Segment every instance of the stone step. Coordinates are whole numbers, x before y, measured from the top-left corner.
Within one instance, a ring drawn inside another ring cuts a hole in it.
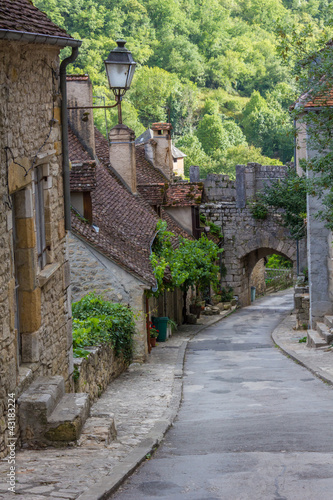
[[[324,322],[328,327],[329,328],[333,328],[333,316],[329,315],[326,315],[324,318]]]
[[[69,393],[64,395],[47,421],[47,429],[44,435],[47,440],[54,442],[54,441],[65,444],[70,442],[77,441],[80,436],[81,430],[89,415],[90,404],[89,401],[89,395],[86,393]]]
[[[60,376],[55,376],[53,377],[40,377],[30,385],[24,393],[18,398],[19,411],[26,414],[33,413],[37,413],[47,418],[51,414],[58,403],[65,393],[64,379]]]
[[[88,417],[90,408],[89,399],[89,395],[85,393],[77,394],[71,393],[65,395],[64,382],[63,377],[58,376],[54,377],[46,377],[40,378],[31,384],[27,390],[22,394],[18,400],[20,425],[22,442],[24,447],[43,447],[54,444],[61,445],[65,445],[78,439],[83,425]]]
[[[329,344],[332,342],[333,338],[333,334],[330,330],[328,326],[325,323],[319,322],[316,324],[316,328],[320,336]]]
[[[327,342],[321,337],[317,331],[313,330],[308,330],[307,333],[307,346],[311,347],[315,347],[315,348],[327,346]]]
[[[87,419],[86,423],[84,424],[78,444],[80,446],[85,445],[83,446],[93,447],[108,446],[111,442],[115,440],[117,436],[117,432],[115,422],[114,414],[111,413],[107,415],[93,416]]]

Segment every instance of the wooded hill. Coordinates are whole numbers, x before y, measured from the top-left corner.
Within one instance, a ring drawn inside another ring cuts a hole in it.
[[[139,134],[154,121],[171,120],[176,143],[188,156],[185,163],[200,165],[206,171],[234,174],[234,164],[250,161],[269,163],[291,161],[293,154],[294,141],[292,122],[288,110],[298,91],[290,65],[285,67],[278,49],[288,33],[306,33],[310,44],[320,38],[328,40],[330,35],[329,20],[329,0],[169,0],[165,2],[156,0],[34,0],[34,4],[55,22],[73,36],[83,40],[78,59],[70,71],[77,73],[88,73],[93,83],[96,104],[113,103],[113,98],[108,88],[103,61],[115,44],[117,38],[124,37],[138,65],[131,89],[123,100],[123,121]],[[104,112],[96,109],[95,119],[102,132],[106,133]],[[108,129],[117,122],[116,111],[107,111]]]

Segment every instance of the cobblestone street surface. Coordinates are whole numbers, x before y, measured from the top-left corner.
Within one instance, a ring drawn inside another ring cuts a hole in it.
[[[8,492],[6,478],[9,466],[6,458],[0,462],[0,499],[11,499],[21,495],[24,500],[42,500],[49,497],[55,500],[72,499],[95,500],[119,481],[132,469],[160,442],[176,415],[181,398],[182,376],[185,349],[189,339],[204,328],[222,319],[224,315],[203,317],[197,325],[183,325],[166,343],[160,343],[152,351],[147,363],[141,364],[133,363],[125,373],[111,383],[98,401],[92,406],[91,414],[95,416],[113,413],[117,430],[117,439],[106,446],[101,442],[82,440],[80,446],[69,448],[50,448],[43,450],[21,450],[16,453],[16,495]],[[89,490],[94,484],[94,492]]]
[[[8,492],[7,487],[8,461],[4,458],[0,463],[0,500],[10,500],[21,496],[25,500],[65,499],[94,500],[107,498],[108,494],[114,491],[161,441],[177,414],[182,395],[183,362],[188,341],[201,330],[205,336],[205,328],[222,319],[222,315],[201,318],[199,325],[183,325],[166,343],[161,343],[153,350],[148,362],[144,364],[132,364],[127,371],[111,383],[99,400],[92,406],[91,415],[96,417],[114,414],[117,431],[117,438],[109,444],[84,437],[78,446],[62,449],[49,448],[44,450],[21,450],[16,453],[16,495]],[[327,382],[333,384],[333,352],[326,350],[317,350],[308,348],[297,341],[306,333],[293,330],[296,318],[289,313],[272,334],[273,341],[291,358],[302,364]],[[260,307],[260,301],[265,299],[258,299],[252,308]],[[275,297],[287,292],[278,292]],[[290,312],[293,304],[290,300]]]

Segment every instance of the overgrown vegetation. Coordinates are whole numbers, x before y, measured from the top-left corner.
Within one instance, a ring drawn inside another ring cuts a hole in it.
[[[84,40],[78,58],[68,71],[78,73],[89,73],[93,83],[96,104],[112,104],[114,100],[107,86],[103,62],[119,37],[125,38],[138,66],[131,88],[123,102],[123,121],[139,135],[152,121],[171,121],[177,145],[189,156],[185,159],[186,170],[190,164],[201,165],[203,176],[208,172],[235,174],[234,164],[253,161],[265,164],[290,161],[293,154],[293,129],[288,109],[299,93],[298,83],[292,72],[297,57],[292,56],[284,68],[278,49],[280,44],[282,56],[293,52],[286,49],[293,41],[292,32],[302,36],[308,48],[320,45],[319,41],[330,38],[330,4],[325,0],[298,1],[294,0],[237,0],[230,2],[223,0],[175,0],[168,2],[153,0],[33,0],[36,6],[47,13],[52,20],[73,36]],[[104,110],[94,110],[94,117],[100,129],[105,132]],[[117,110],[109,110],[107,119],[109,128],[117,123]],[[70,48],[63,50],[63,58],[70,53]]]
[[[196,286],[198,290],[204,290],[208,285],[218,283],[218,278],[219,268],[216,263],[218,256],[222,251],[215,243],[209,240],[203,234],[199,240],[192,240],[179,237],[179,243],[176,247],[173,243],[175,236],[172,232],[167,231],[167,225],[165,221],[159,220],[157,227],[158,232],[154,242],[151,260],[157,283],[157,290],[153,295],[158,296],[166,290],[171,290],[177,287],[181,288],[185,294],[191,286]]]
[[[122,304],[116,303],[112,303],[103,299],[103,297],[96,295],[92,292],[85,296],[79,301],[72,304],[73,322],[73,347],[74,357],[85,357],[87,354],[85,347],[103,344],[109,344],[114,350],[116,356],[122,355],[125,363],[129,364],[132,358],[133,342],[133,338],[135,331],[135,327],[133,311],[128,307]]]
[[[200,214],[200,221],[206,226],[210,228],[210,233],[216,236],[221,239],[223,238],[223,235],[221,231],[221,228],[215,224],[211,221],[210,221],[206,218],[205,214],[201,213]]]
[[[305,177],[298,176],[295,168],[288,168],[286,177],[272,181],[270,184],[265,186],[264,192],[258,195],[259,202],[268,209],[270,207],[281,215],[282,225],[289,230],[292,238],[296,239],[300,239],[304,237],[306,233],[306,226],[305,222],[306,216],[306,202],[307,182]]]

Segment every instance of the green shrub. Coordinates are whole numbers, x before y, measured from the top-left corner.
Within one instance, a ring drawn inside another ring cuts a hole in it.
[[[135,332],[135,324],[132,310],[128,307],[122,304],[105,301],[103,297],[90,293],[79,301],[72,304],[73,320],[73,343],[74,357],[78,357],[83,351],[84,347],[105,344],[109,344],[114,350],[116,356],[123,355],[124,360],[127,364],[131,361],[133,348],[133,336]]]

